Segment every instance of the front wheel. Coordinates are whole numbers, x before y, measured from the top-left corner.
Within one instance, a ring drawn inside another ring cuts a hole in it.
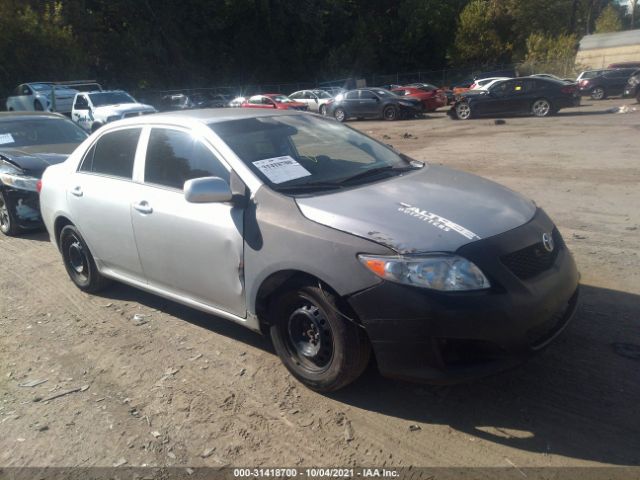
[[[470,106],[467,102],[460,102],[462,103],[458,103],[455,107],[455,112],[458,119],[462,120],[466,120],[471,118],[472,114]]]
[[[340,122],[344,122],[346,120],[347,116],[345,110],[341,108],[337,108],[334,112],[334,117],[336,120]]]
[[[111,282],[101,275],[97,268],[93,257],[89,249],[80,233],[76,227],[72,225],[67,225],[62,229],[59,239],[59,243],[65,267],[70,278],[78,288],[86,292],[92,293],[100,291]]]
[[[602,100],[606,97],[606,93],[603,87],[596,87],[592,90],[591,94],[591,98],[594,100]]]
[[[307,285],[289,291],[277,299],[274,308],[274,321],[270,328],[270,332],[274,347],[285,366],[295,378],[311,389],[320,392],[329,392],[337,390],[352,382],[360,376],[368,364],[370,353],[370,346],[363,329],[341,315],[334,295],[328,291],[317,286]]]
[[[325,106],[324,104],[319,107],[319,111],[320,115],[325,116],[326,114],[326,104]]]
[[[543,99],[538,99],[533,102],[532,107],[532,112],[534,116],[539,117],[545,117],[550,115],[554,112],[550,102],[546,99],[542,98]]]
[[[20,229],[18,225],[14,207],[10,200],[6,197],[4,193],[0,191],[0,231],[7,236],[15,236],[20,233]]]

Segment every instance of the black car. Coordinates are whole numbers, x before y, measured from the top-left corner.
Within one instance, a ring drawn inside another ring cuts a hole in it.
[[[190,98],[194,108],[222,108],[227,107],[232,98],[225,95],[212,93],[208,92],[202,93],[195,93],[190,96]]]
[[[624,97],[635,97],[637,102],[640,103],[640,69],[628,79],[623,94]]]
[[[25,230],[40,228],[42,224],[39,205],[38,184],[45,169],[50,165],[62,162],[79,144],[87,138],[88,134],[74,123],[61,114],[42,112],[2,112],[0,116],[0,231],[6,235],[14,236]]]
[[[336,97],[328,106],[327,114],[332,116],[342,123],[351,117],[362,118],[382,118],[386,120],[394,120],[413,117],[421,113],[422,105],[420,101],[416,99],[401,97],[387,90],[379,88],[363,88],[349,91]]]
[[[608,69],[601,72],[600,74],[588,79],[583,79],[578,83],[580,94],[584,96],[589,96],[594,100],[601,100],[611,96],[619,96],[623,94],[629,78],[637,72],[638,68],[620,68],[616,69]]]
[[[496,83],[488,90],[472,90],[459,95],[449,112],[452,118],[463,119],[485,116],[491,116],[507,114],[530,114],[540,117],[552,115],[562,108],[574,107],[580,105],[580,98],[576,84],[567,84],[551,79],[524,77],[501,81]]]

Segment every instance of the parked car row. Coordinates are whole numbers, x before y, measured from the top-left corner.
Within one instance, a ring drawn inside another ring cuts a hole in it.
[[[373,352],[380,372],[385,376],[440,383],[465,381],[513,367],[550,344],[564,330],[576,311],[579,286],[576,264],[553,221],[529,199],[485,179],[411,159],[380,142],[323,116],[278,107],[187,110],[132,117],[106,124],[90,135],[58,113],[7,113],[0,115],[0,217],[3,232],[12,234],[43,221],[71,281],[84,292],[98,292],[115,280],[216,315],[212,321],[230,320],[270,336],[276,352],[289,372],[307,387],[322,392],[335,391],[354,381],[365,369]],[[354,91],[384,111],[383,105],[419,109],[418,102],[380,89],[358,89],[340,96],[346,102]],[[366,98],[367,90],[377,94],[378,101]]]

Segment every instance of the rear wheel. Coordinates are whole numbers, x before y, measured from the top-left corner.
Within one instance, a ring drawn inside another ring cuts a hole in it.
[[[0,231],[7,236],[16,236],[21,232],[17,222],[14,206],[10,200],[6,197],[4,193],[0,191]]]
[[[342,108],[336,108],[334,112],[334,117],[337,121],[342,122],[344,122],[347,118],[346,111]]]
[[[466,120],[471,118],[472,114],[470,106],[467,102],[459,102],[455,107],[455,111],[457,118],[462,120]]]
[[[542,98],[534,101],[532,105],[532,112],[534,116],[539,117],[545,117],[550,115],[554,112],[551,103],[546,99]]]
[[[394,106],[388,106],[384,108],[383,112],[383,116],[384,120],[391,121],[397,120],[399,116],[398,109]]]
[[[603,87],[595,87],[591,92],[591,98],[594,100],[602,100],[606,98],[606,93]]]
[[[89,249],[77,228],[72,225],[67,225],[62,229],[59,239],[59,243],[65,267],[69,276],[76,286],[83,291],[92,293],[101,290],[111,282],[101,275],[97,268],[93,257]]]
[[[328,392],[337,390],[352,382],[361,375],[368,363],[370,355],[370,345],[362,328],[341,315],[334,295],[328,291],[312,285],[305,285],[291,290],[279,297],[274,305],[274,322],[269,329],[275,349],[283,363],[293,376],[313,390],[321,392]]]

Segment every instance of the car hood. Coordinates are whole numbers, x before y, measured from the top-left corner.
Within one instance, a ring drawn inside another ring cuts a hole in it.
[[[149,105],[138,103],[121,103],[123,104],[108,105],[97,107],[93,110],[95,114],[104,116],[119,115],[129,112],[134,111],[155,111],[155,108]]]
[[[39,145],[27,147],[21,147],[13,149],[0,149],[0,157],[2,157],[20,169],[26,174],[40,179],[45,169],[49,166],[63,162],[77,146],[77,144],[55,144],[53,145]]]
[[[505,232],[526,223],[535,215],[536,207],[533,202],[506,188],[484,178],[438,166],[425,166],[422,170],[360,187],[312,197],[297,197],[296,201],[303,215],[312,221],[383,244],[402,254],[430,252],[453,252],[465,244]]]

